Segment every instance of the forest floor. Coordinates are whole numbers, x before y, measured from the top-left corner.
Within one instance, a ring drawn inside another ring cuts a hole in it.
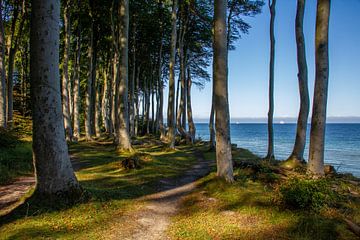
[[[164,144],[152,137],[144,137],[134,141],[135,153],[118,153],[107,138],[92,142],[82,142],[71,144],[69,149],[76,175],[89,198],[74,205],[59,205],[54,209],[31,202],[21,205],[9,214],[0,218],[0,239],[229,239],[359,239],[354,233],[360,222],[360,180],[347,175],[334,174],[319,180],[309,179],[301,167],[295,171],[284,170],[277,162],[264,161],[245,149],[233,148],[235,183],[229,184],[217,178],[214,170],[215,156],[214,152],[209,151],[206,142],[199,142],[194,145],[179,145],[176,150],[169,150]],[[138,159],[141,167],[137,169],[125,170],[120,162],[127,159]],[[9,193],[14,193],[10,184],[5,190]],[[21,200],[32,194],[30,190]],[[13,148],[28,149],[19,146]],[[350,221],[351,228],[345,219]],[[32,155],[24,154],[27,158]]]

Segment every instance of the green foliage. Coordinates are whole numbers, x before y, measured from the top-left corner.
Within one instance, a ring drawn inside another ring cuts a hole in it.
[[[279,191],[280,193],[281,202],[285,204],[287,207],[295,209],[302,209],[309,210],[317,212],[324,208],[332,205],[336,202],[337,196],[331,188],[329,182],[323,179],[318,180],[312,179],[306,179],[292,178],[280,187]]]
[[[8,148],[13,147],[18,143],[19,143],[18,137],[13,133],[15,132],[11,132],[4,129],[0,128],[0,149],[4,149]]]

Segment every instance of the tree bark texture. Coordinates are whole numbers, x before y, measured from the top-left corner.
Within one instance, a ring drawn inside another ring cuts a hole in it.
[[[295,27],[297,48],[298,75],[298,80],[300,96],[300,109],[297,122],[297,130],[295,142],[293,150],[289,160],[303,161],[303,158],[306,141],[306,134],[310,103],[309,97],[308,84],[308,71],[307,66],[305,44],[305,40],[303,30],[303,24],[305,5],[306,0],[298,0],[297,6],[297,10]]]
[[[33,157],[35,165],[37,182],[36,183],[36,193],[43,195],[61,197],[67,196],[71,197],[80,192],[80,187],[74,174],[68,152],[68,148],[65,137],[61,104],[59,67],[59,32],[60,4],[60,0],[32,0],[32,6],[30,43],[31,63],[31,81],[33,109]]]
[[[4,130],[7,126],[7,122],[6,109],[7,106],[6,101],[6,89],[5,60],[5,47],[6,49],[5,40],[5,34],[3,22],[3,4],[2,0],[0,0],[0,128],[4,128]]]
[[[174,99],[175,95],[175,74],[174,70],[175,64],[176,46],[177,32],[176,34],[177,12],[177,1],[179,0],[173,0],[172,13],[171,20],[172,26],[171,43],[169,71],[170,72],[169,81],[169,89],[168,104],[167,119],[168,131],[167,136],[169,143],[169,147],[171,148],[175,148],[175,103]]]
[[[276,9],[275,10],[276,4],[276,0],[269,0],[270,16],[271,14],[270,23],[270,55],[269,78],[269,100],[268,123],[268,149],[266,159],[273,159],[275,158],[274,153],[274,133],[273,126],[274,104],[274,76],[275,54],[275,43],[274,28]]]
[[[73,135],[71,120],[70,107],[70,94],[68,90],[69,80],[69,73],[68,66],[70,50],[71,31],[70,18],[69,4],[69,0],[65,0],[64,3],[64,37],[65,41],[64,46],[63,67],[62,82],[62,108],[64,119],[64,124],[67,141],[72,141]]]
[[[316,66],[315,83],[312,118],[311,126],[308,171],[315,175],[324,175],[324,155],[325,141],[326,119],[327,102],[328,90],[329,68],[328,38],[330,10],[330,0],[318,0],[317,5],[316,31],[315,42],[315,58]]]
[[[227,0],[215,0],[214,27],[214,67],[213,72],[215,105],[215,110],[216,114],[215,118],[216,136],[216,148],[217,170],[217,175],[229,182],[233,182],[233,168],[230,135],[230,121],[228,95],[228,78],[227,80],[228,72],[227,39],[226,18]]]

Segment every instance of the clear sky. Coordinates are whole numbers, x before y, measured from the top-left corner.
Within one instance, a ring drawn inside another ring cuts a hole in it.
[[[344,117],[353,116],[360,116],[360,0],[332,0],[330,20],[329,50],[330,54],[330,71],[328,105],[328,117],[340,116]],[[230,114],[232,118],[266,118],[268,108],[269,42],[269,10],[266,4],[261,14],[247,20],[252,27],[249,34],[242,37],[236,44],[236,50],[229,53],[229,84]],[[299,109],[299,98],[297,76],[296,47],[294,27],[296,11],[296,0],[277,0],[277,11],[275,27],[276,46],[275,81],[275,117],[296,117]],[[308,0],[305,12],[304,27],[309,75],[309,87],[312,101],[315,70],[315,54],[314,49],[316,13],[316,0]],[[208,118],[211,106],[211,83],[208,83],[204,90],[199,91],[195,86],[192,92],[194,118]],[[165,103],[165,112],[168,107]],[[167,88],[165,97],[167,101]]]

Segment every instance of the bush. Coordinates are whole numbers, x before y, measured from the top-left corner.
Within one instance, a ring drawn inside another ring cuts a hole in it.
[[[8,131],[0,127],[0,149],[3,148],[9,148],[13,147],[18,143],[19,143],[18,137],[12,132],[10,131]]]
[[[326,207],[333,205],[336,201],[337,196],[331,188],[329,183],[325,180],[301,179],[293,178],[280,187],[280,196],[281,202],[285,204],[288,207],[296,209],[304,209],[311,210],[317,212]]]

